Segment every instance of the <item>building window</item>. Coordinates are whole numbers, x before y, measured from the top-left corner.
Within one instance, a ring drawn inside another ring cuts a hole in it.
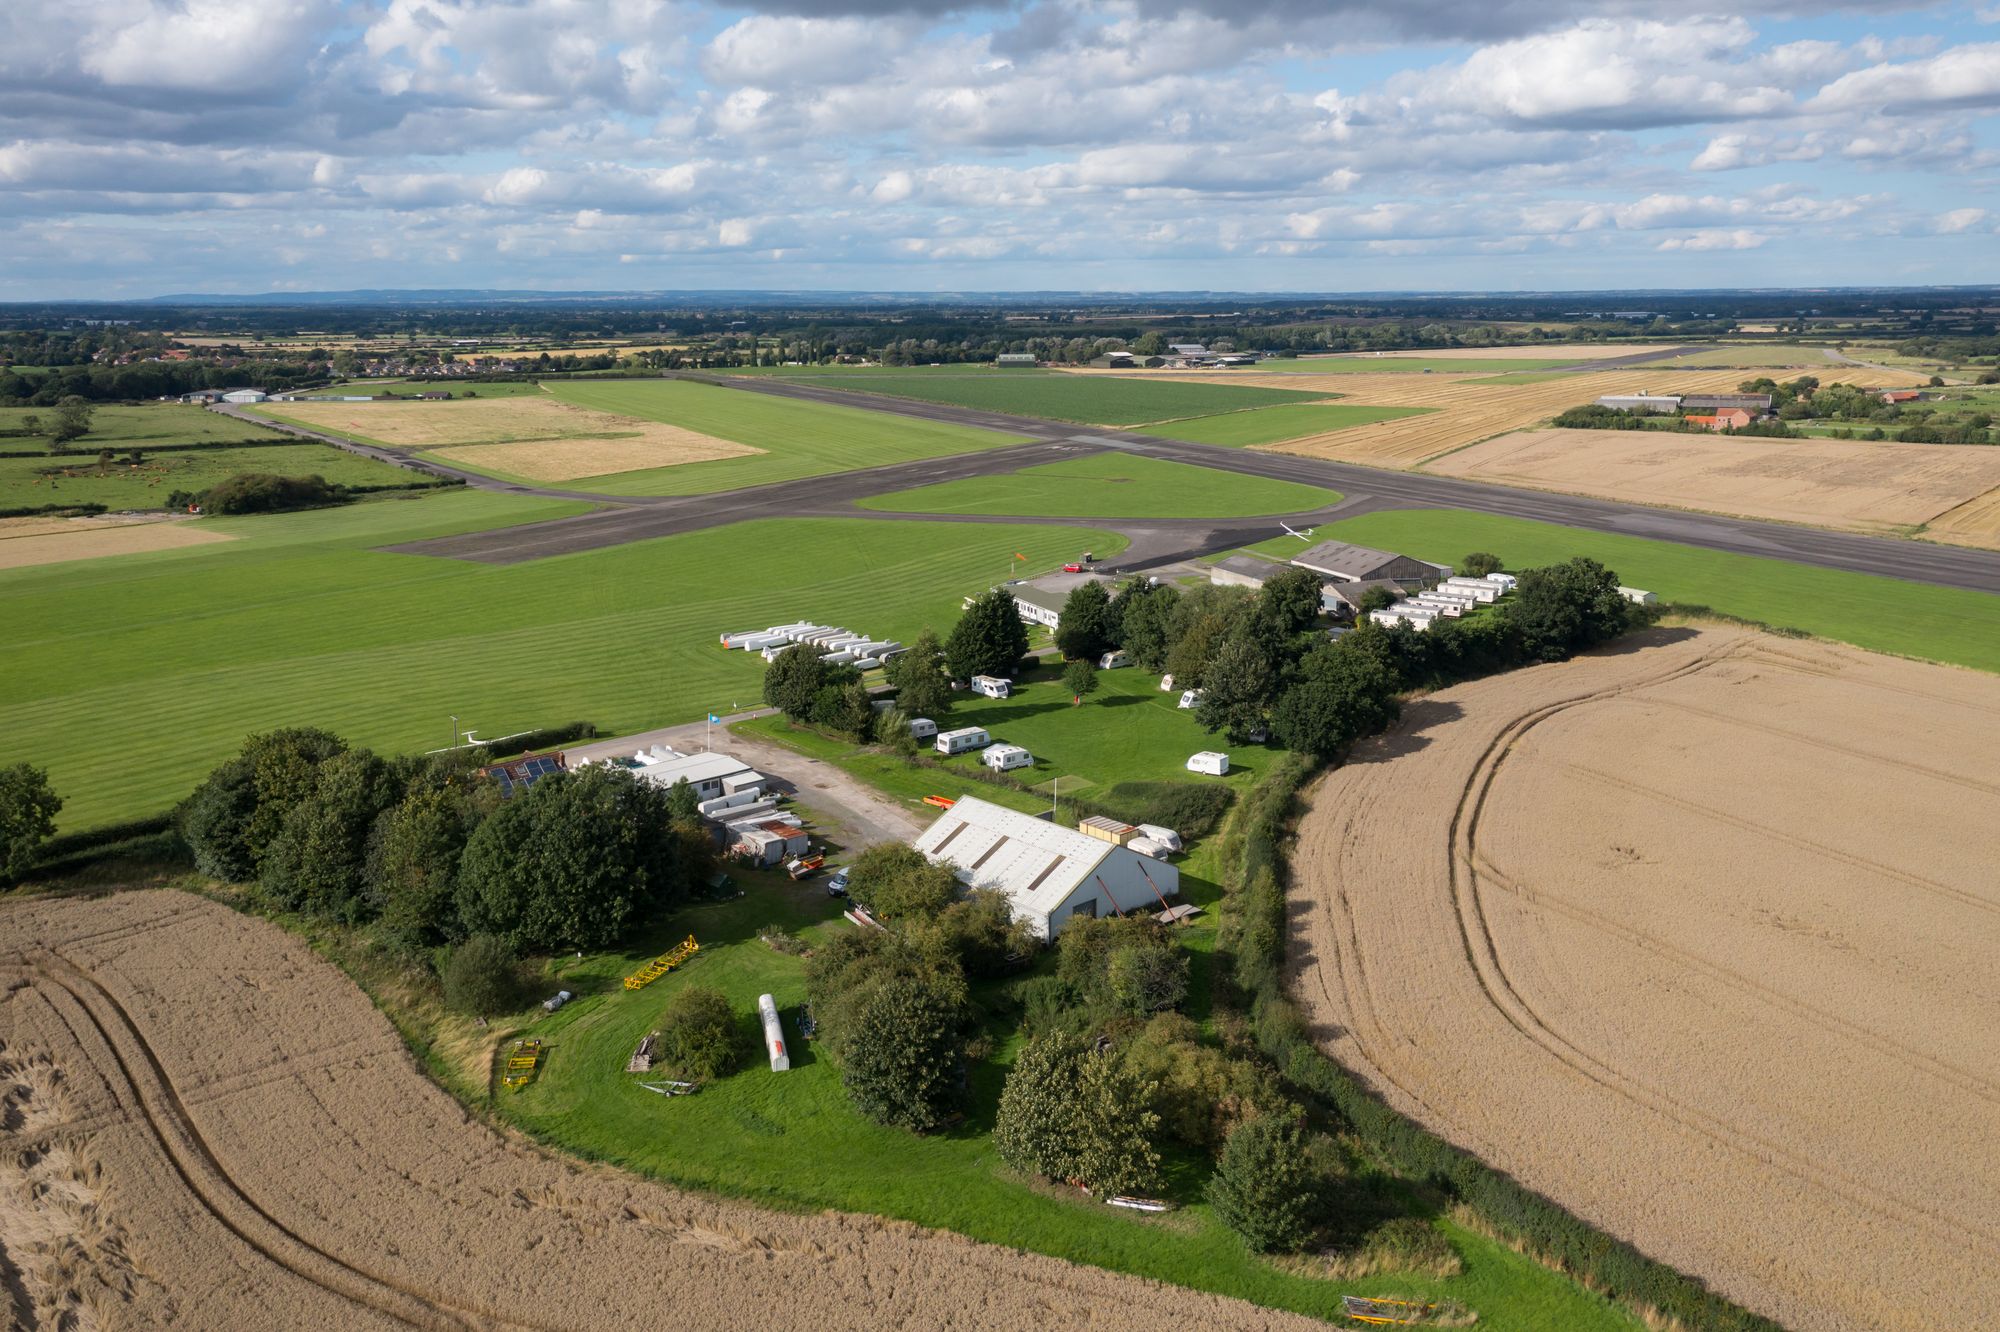
[[[1093,898],[1085,902],[1075,905],[1071,912],[1071,917],[1082,917],[1094,919],[1097,915],[1097,900]]]

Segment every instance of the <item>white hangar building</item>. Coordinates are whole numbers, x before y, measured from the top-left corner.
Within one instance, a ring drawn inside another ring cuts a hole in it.
[[[965,887],[997,890],[1007,895],[1017,918],[1027,920],[1043,939],[1053,939],[1072,916],[1094,917],[1143,910],[1158,913],[1178,891],[1178,870],[1169,864],[1057,824],[964,795],[917,839],[915,847],[931,860],[950,863]]]

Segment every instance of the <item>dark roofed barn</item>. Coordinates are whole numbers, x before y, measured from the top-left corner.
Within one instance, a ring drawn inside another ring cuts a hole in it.
[[[1402,587],[1426,586],[1439,580],[1446,571],[1435,565],[1403,555],[1336,541],[1314,544],[1290,562],[1336,582],[1391,581]]]

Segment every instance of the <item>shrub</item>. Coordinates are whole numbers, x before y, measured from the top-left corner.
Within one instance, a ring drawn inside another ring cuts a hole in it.
[[[1005,1084],[993,1134],[994,1145],[1003,1160],[1016,1169],[1057,1180],[1075,1182],[1099,1196],[1150,1191],[1159,1187],[1159,1159],[1150,1142],[1159,1119],[1146,1105],[1154,1090],[1132,1079],[1115,1055],[1099,1055],[1080,1037],[1059,1033],[1037,1037],[1023,1050]]]
[[[38,857],[42,846],[54,833],[54,818],[64,803],[50,785],[46,770],[20,763],[0,770],[0,883],[12,882],[24,874]]]
[[[1459,565],[1458,572],[1467,577],[1483,578],[1502,569],[1504,565],[1497,555],[1484,551],[1474,551],[1463,557]]]
[[[872,989],[854,1013],[857,1020],[843,1061],[842,1080],[857,1108],[876,1122],[926,1133],[941,1127],[953,1116],[965,1096],[965,1011],[953,988],[928,976],[906,975],[891,978]]]
[[[509,1011],[518,1002],[519,992],[515,955],[503,940],[489,933],[472,937],[451,951],[442,974],[443,993],[447,1006],[455,1011],[482,1016]]]
[[[849,871],[851,894],[876,912],[891,920],[920,919],[938,915],[958,897],[959,885],[950,865],[932,862],[905,842],[884,842],[870,847],[855,859]]]
[[[740,1056],[742,1047],[735,1019],[726,998],[720,991],[702,985],[687,985],[678,990],[667,1003],[657,1035],[656,1062],[687,1079],[710,1079],[732,1070]]]
[[[1302,1124],[1294,1117],[1264,1116],[1241,1123],[1229,1136],[1206,1194],[1218,1217],[1258,1252],[1296,1252],[1311,1242],[1321,1228],[1329,1185],[1312,1156]]]
[[[593,723],[585,721],[576,721],[564,725],[537,730],[500,740],[483,742],[482,746],[490,758],[499,759],[592,738],[599,734]]]
[[[224,515],[275,512],[323,506],[347,502],[346,488],[328,482],[321,476],[289,477],[265,473],[242,473],[225,479],[201,495],[200,504],[206,513]]]
[[[1038,942],[1028,922],[1014,920],[1011,905],[1005,894],[990,890],[975,890],[944,908],[917,928],[916,941],[919,948],[938,951],[954,960],[969,977],[988,978],[1006,974],[1021,960],[1033,955]]]
[[[1111,917],[1093,920],[1070,920],[1059,937],[1057,974],[1074,992],[1091,1017],[1101,1021],[1120,1016],[1142,1016],[1176,1007],[1186,996],[1188,964],[1171,929],[1145,917],[1123,918]]]

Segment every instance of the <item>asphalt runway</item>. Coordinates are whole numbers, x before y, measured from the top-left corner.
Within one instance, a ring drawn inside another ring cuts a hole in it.
[[[497,564],[519,563],[759,519],[834,517],[966,523],[1040,523],[1118,530],[1134,543],[1118,565],[1141,568],[1233,548],[1276,534],[1280,520],[1296,527],[1383,509],[1460,509],[2000,595],[2000,553],[1633,504],[1150,436],[803,383],[683,373],[679,376],[736,390],[1024,435],[1025,444],[704,495],[656,498],[594,497],[582,492],[514,485],[462,473],[470,484],[551,498],[598,499],[609,507],[589,514],[388,547],[392,551]],[[1168,520],[1071,517],[893,514],[855,508],[855,501],[936,482],[997,474],[1108,449],[1341,491],[1343,503],[1311,512],[1229,520]]]

